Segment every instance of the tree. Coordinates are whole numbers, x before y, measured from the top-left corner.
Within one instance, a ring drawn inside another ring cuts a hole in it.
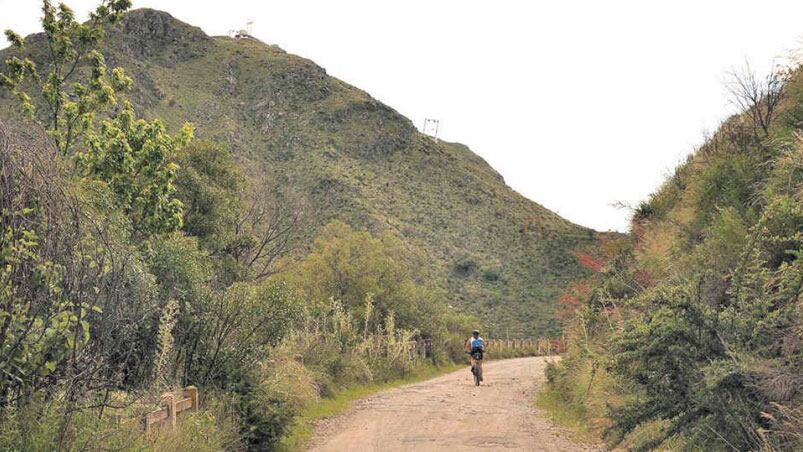
[[[202,247],[215,255],[220,254],[234,238],[233,226],[245,208],[240,196],[246,185],[245,176],[234,160],[229,149],[219,143],[201,140],[195,140],[184,148],[178,161],[180,168],[176,178],[179,199],[184,203],[184,231],[189,235],[197,237]]]
[[[213,142],[195,141],[181,153],[181,167],[176,180],[179,191],[178,196],[185,204],[185,232],[198,237],[202,246],[221,261],[221,281],[228,284],[237,281],[264,279],[277,273],[284,267],[279,262],[287,262],[284,258],[296,251],[302,239],[308,232],[308,214],[305,210],[305,204],[293,195],[278,189],[251,187],[226,146]]]
[[[275,274],[281,269],[276,265],[281,259],[294,251],[298,245],[299,240],[305,231],[305,218],[301,203],[284,197],[273,196],[266,190],[259,190],[254,194],[248,208],[243,210],[234,225],[234,240],[229,249],[229,253],[239,265],[245,279],[262,279]]]
[[[122,110],[112,118],[101,122],[99,131],[92,127],[85,130],[84,139],[85,147],[76,153],[77,166],[84,176],[104,181],[116,195],[121,206],[131,218],[135,231],[148,235],[171,232],[179,229],[183,222],[183,204],[175,197],[176,189],[174,182],[178,167],[173,161],[177,151],[191,140],[193,132],[192,125],[186,124],[177,136],[170,136],[161,121],[157,119],[150,122],[136,119],[130,104],[126,102]]]
[[[61,2],[56,9],[49,0],[44,0],[42,23],[47,40],[48,60],[38,63],[26,57],[11,56],[5,61],[9,71],[0,74],[0,87],[7,89],[19,100],[21,110],[45,129],[62,156],[75,158],[78,175],[103,181],[110,186],[122,208],[131,216],[135,231],[148,235],[178,230],[182,223],[182,204],[174,197],[175,189],[173,182],[177,169],[173,161],[177,150],[188,142],[192,135],[192,126],[187,123],[176,137],[168,135],[161,121],[137,120],[130,103],[118,100],[133,84],[122,68],[115,68],[109,73],[103,56],[98,49],[104,34],[103,26],[117,22],[131,5],[130,0],[103,0],[91,15],[88,24],[79,23],[71,9]],[[24,38],[8,29],[5,35],[21,56],[25,46]],[[43,76],[39,68],[46,69]]]
[[[726,86],[732,97],[732,101],[740,110],[748,115],[751,120],[756,131],[761,130],[766,138],[769,134],[769,128],[777,114],[779,105],[786,95],[785,89],[789,78],[789,71],[782,68],[777,68],[769,73],[764,77],[759,77],[747,63],[742,71],[732,70],[731,75],[731,80]]]
[[[366,298],[371,298],[372,318],[368,329],[374,329],[392,313],[398,321],[399,328],[419,331],[425,335],[430,335],[438,328],[443,314],[439,293],[424,285],[419,257],[413,253],[396,237],[389,233],[374,235],[366,231],[356,231],[342,222],[336,221],[324,227],[315,240],[311,251],[293,271],[290,277],[295,285],[301,288],[312,302],[326,303],[330,298],[342,303],[351,314],[358,318],[366,318],[367,305]]]
[[[59,394],[62,417],[54,441],[64,446],[73,414],[82,410],[85,403],[102,407],[110,404],[110,393],[125,384],[141,384],[141,369],[149,368],[148,330],[154,315],[154,282],[131,238],[142,238],[175,230],[181,225],[182,204],[174,197],[173,179],[178,167],[172,162],[178,149],[187,142],[193,129],[188,125],[176,136],[169,135],[160,121],[137,120],[130,105],[122,97],[132,82],[119,67],[109,74],[99,48],[104,26],[116,22],[130,5],[129,0],[106,0],[93,12],[87,25],[78,23],[68,6],[44,1],[42,24],[45,31],[46,56],[35,62],[25,55],[25,42],[16,32],[5,32],[14,47],[0,78],[0,89],[9,90],[20,103],[20,111],[40,126],[21,133],[0,133],[0,291],[0,410],[10,406],[21,408],[44,393]]]
[[[50,0],[44,0],[41,21],[46,35],[49,61],[42,65],[47,71],[45,75],[40,74],[39,65],[28,58],[9,57],[6,61],[10,72],[0,75],[0,86],[7,88],[20,100],[22,110],[39,121],[49,133],[63,155],[67,155],[83,132],[90,127],[98,110],[116,105],[116,96],[130,87],[131,81],[121,68],[115,68],[109,77],[103,56],[97,49],[104,34],[103,25],[116,23],[131,5],[131,0],[105,0],[91,13],[89,23],[78,23],[72,10],[62,2],[56,9]],[[24,38],[11,30],[6,30],[5,35],[15,48],[22,50],[25,46]],[[90,76],[85,80],[78,80],[83,63],[90,66]],[[40,112],[37,103],[44,104]]]

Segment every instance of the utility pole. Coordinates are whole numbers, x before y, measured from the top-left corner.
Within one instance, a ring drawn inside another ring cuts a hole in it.
[[[429,135],[433,137],[436,141],[438,140],[437,135],[438,137],[439,125],[439,119],[425,118],[424,122],[423,131],[424,133]]]

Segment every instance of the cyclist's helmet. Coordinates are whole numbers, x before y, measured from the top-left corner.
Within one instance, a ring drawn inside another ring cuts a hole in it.
[[[480,333],[479,330],[473,330],[472,332],[472,336],[477,337],[478,337]]]

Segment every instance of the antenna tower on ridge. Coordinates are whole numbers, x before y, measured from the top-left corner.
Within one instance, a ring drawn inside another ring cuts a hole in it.
[[[253,39],[253,26],[254,22],[253,19],[248,19],[246,23],[246,28],[237,30],[229,30],[230,36],[238,39],[249,38]]]
[[[425,118],[424,123],[423,129],[423,133],[431,136],[437,141],[437,137],[439,129],[439,119]]]

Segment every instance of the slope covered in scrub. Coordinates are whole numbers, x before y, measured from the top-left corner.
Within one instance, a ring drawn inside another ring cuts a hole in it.
[[[565,286],[584,272],[570,254],[572,250],[594,245],[597,233],[571,223],[513,191],[485,161],[463,145],[434,140],[418,132],[408,119],[360,90],[328,75],[325,70],[312,62],[256,40],[206,36],[200,29],[178,21],[164,12],[144,9],[132,11],[106,35],[103,52],[110,67],[122,66],[135,82],[130,98],[143,117],[159,117],[167,123],[169,130],[176,130],[187,120],[195,125],[197,138],[227,144],[247,178],[272,196],[287,196],[302,203],[314,230],[336,219],[376,232],[390,231],[427,256],[426,271],[433,282],[447,292],[454,306],[477,315],[494,335],[535,336],[559,332],[554,300]],[[29,36],[26,52],[41,60],[45,54],[44,35]]]
[[[770,74],[765,80],[751,74],[741,75],[731,87],[745,111],[728,119],[654,194],[634,211],[630,238],[603,245],[597,272],[565,297],[576,313],[571,335],[574,344],[566,360],[550,369],[551,391],[544,399],[568,404],[589,429],[606,436],[609,444],[634,450],[800,450],[803,445],[803,323],[803,142],[799,134],[803,123],[803,72],[799,68]]]

